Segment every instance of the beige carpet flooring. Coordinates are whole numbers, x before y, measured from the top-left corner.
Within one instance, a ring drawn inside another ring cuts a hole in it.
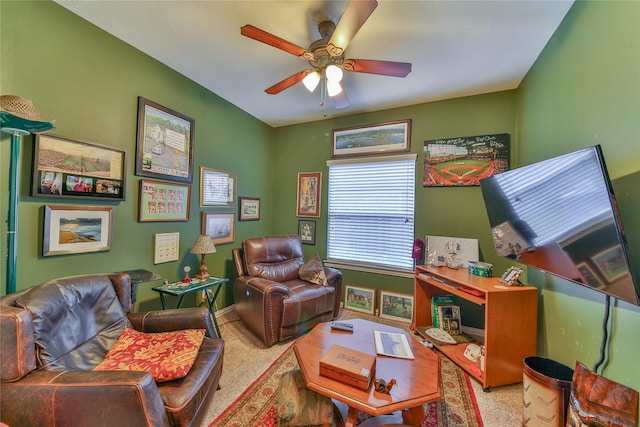
[[[216,392],[211,406],[205,416],[202,427],[206,427],[246,390],[293,342],[293,339],[268,348],[251,333],[246,329],[232,307],[217,314],[222,336],[225,341],[225,352],[223,364],[223,372],[220,383],[221,389]],[[471,381],[483,422],[485,427],[513,427],[522,425],[522,384],[491,388],[491,392],[483,392],[480,384],[476,380]],[[371,316],[363,313],[347,310],[343,310],[340,319],[361,318],[391,325],[404,329],[412,336],[414,336],[409,330],[409,324]]]

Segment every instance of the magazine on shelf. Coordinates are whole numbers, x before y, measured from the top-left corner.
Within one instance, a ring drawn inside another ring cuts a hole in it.
[[[374,336],[377,354],[386,356],[410,359],[415,359],[405,333],[394,333],[379,331],[374,331]]]

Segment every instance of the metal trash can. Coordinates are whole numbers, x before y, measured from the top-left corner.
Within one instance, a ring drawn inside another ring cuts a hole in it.
[[[523,382],[523,426],[532,427],[541,426],[548,427],[552,426],[561,427],[565,426],[569,399],[574,370],[553,360],[532,356],[524,359]]]

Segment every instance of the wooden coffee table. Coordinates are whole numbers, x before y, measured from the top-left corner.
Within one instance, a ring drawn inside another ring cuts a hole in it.
[[[440,399],[440,360],[436,354],[409,336],[408,337],[415,359],[403,359],[376,355],[374,336],[375,330],[407,334],[402,329],[360,319],[351,319],[343,321],[354,325],[354,333],[331,330],[329,322],[319,324],[306,335],[298,339],[294,344],[295,353],[308,388],[344,404],[348,407],[345,425],[351,427],[356,425],[358,410],[376,417],[363,422],[359,427],[397,424],[420,425],[424,417],[423,404]],[[389,394],[380,393],[374,390],[373,380],[368,390],[363,390],[319,374],[319,361],[334,343],[376,356],[376,368],[374,376],[388,381],[394,377],[397,382]]]

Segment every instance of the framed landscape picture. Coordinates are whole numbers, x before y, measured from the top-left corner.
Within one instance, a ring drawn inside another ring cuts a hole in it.
[[[46,205],[44,215],[43,256],[47,256],[105,251],[110,250],[112,246],[113,234],[113,221],[114,207],[84,206],[68,206]]]
[[[239,208],[239,221],[256,221],[260,219],[260,198],[240,197]]]
[[[375,309],[375,296],[376,292],[375,289],[346,284],[345,286],[344,303],[345,310],[346,309],[363,312],[369,314],[374,315]]]
[[[140,180],[139,199],[139,222],[181,221],[188,221],[190,213],[190,190],[192,188],[188,185],[163,182],[152,180]]]
[[[379,306],[379,317],[410,323],[413,319],[413,313],[414,299],[412,295],[397,293],[382,290],[380,291]]]
[[[234,242],[235,238],[235,213],[222,213],[202,212],[202,234],[210,236],[215,245]]]
[[[411,119],[381,123],[363,126],[352,127],[332,130],[332,146],[331,157],[356,156],[360,155],[385,154],[392,152],[406,152],[410,151],[410,143]]]
[[[191,183],[193,178],[193,149],[195,130],[195,120],[185,115],[139,96],[138,101],[138,128],[136,148],[136,175],[187,183]]]
[[[118,200],[125,200],[126,152],[109,147],[63,137],[45,134],[36,134],[35,138],[34,159],[32,183],[32,195],[37,196],[57,198],[72,198]]]

